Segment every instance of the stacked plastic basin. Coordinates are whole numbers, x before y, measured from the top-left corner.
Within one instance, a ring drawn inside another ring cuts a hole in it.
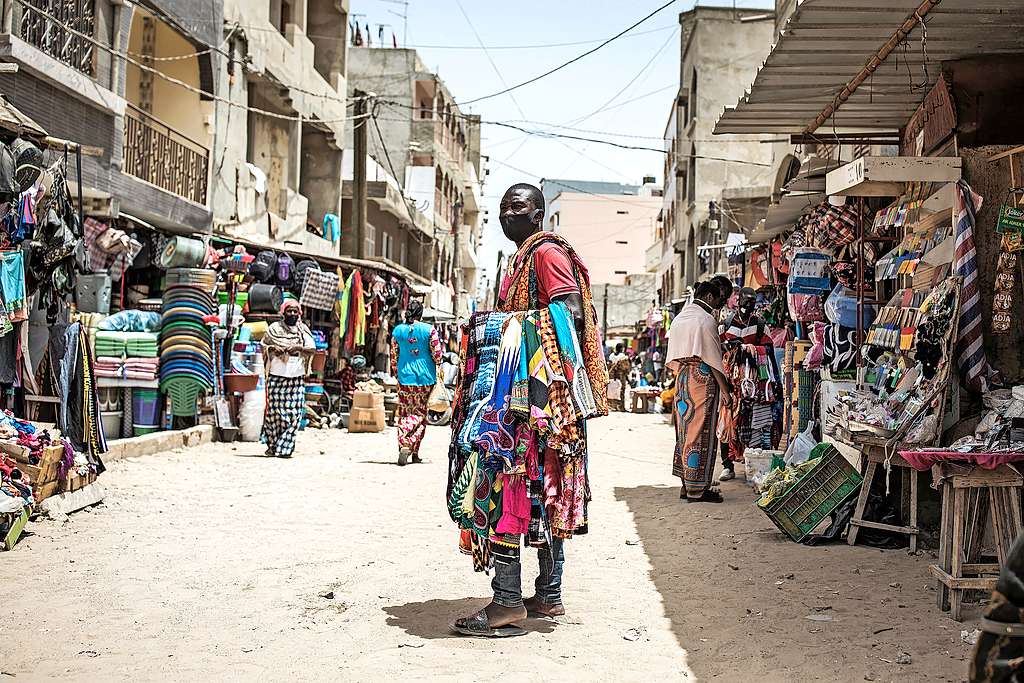
[[[168,398],[171,414],[177,416],[195,416],[197,412],[197,401],[200,395],[211,391],[215,385],[212,332],[203,319],[215,313],[216,303],[210,287],[180,283],[167,286],[164,295],[162,309],[162,323],[160,339],[160,389]]]

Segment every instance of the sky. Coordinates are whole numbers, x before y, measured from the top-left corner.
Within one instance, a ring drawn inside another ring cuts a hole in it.
[[[443,79],[458,103],[498,92],[538,75],[593,48],[665,3],[661,0],[518,0],[408,0],[406,45],[416,48],[424,64]],[[461,107],[464,113],[480,114],[483,119],[662,150],[662,138],[679,81],[679,13],[693,8],[694,0],[678,0],[617,40],[555,74],[505,94]],[[489,214],[479,255],[482,266],[492,274],[499,251],[514,252],[514,245],[503,237],[497,218],[499,197],[508,186],[518,182],[538,183],[542,177],[584,180],[602,180],[639,185],[645,175],[654,175],[662,183],[664,155],[656,151],[628,150],[591,142],[543,138],[492,125],[483,125],[481,153],[489,158],[483,194]],[[400,46],[403,42],[403,0],[350,0],[350,19],[369,26],[375,45],[380,24],[384,24],[387,43],[393,31]],[[736,7],[773,7],[771,0],[737,0]],[[541,124],[555,124],[580,129],[575,131],[548,127]]]

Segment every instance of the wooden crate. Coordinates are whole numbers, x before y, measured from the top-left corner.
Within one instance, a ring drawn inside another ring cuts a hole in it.
[[[34,500],[37,505],[44,500],[54,495],[58,492],[59,485],[60,481],[54,480],[49,482],[38,484],[34,482],[32,487]]]
[[[96,474],[92,473],[81,475],[73,472],[68,474],[65,478],[59,481],[60,487],[60,492],[67,493],[78,490],[92,483],[96,480]]]

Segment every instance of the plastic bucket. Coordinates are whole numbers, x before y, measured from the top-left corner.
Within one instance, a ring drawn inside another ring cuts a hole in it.
[[[311,373],[322,373],[325,367],[327,358],[327,353],[324,351],[317,351],[313,356],[311,364]]]
[[[76,302],[80,312],[109,314],[112,290],[112,280],[105,270],[97,273],[78,275],[76,286]]]
[[[282,289],[277,285],[255,284],[250,288],[248,302],[249,310],[253,312],[268,312],[277,313],[283,303],[284,295]]]
[[[195,267],[202,266],[206,256],[206,246],[202,241],[182,236],[176,236],[167,240],[159,255],[158,264],[165,269],[183,267]]]
[[[111,440],[118,439],[121,437],[122,415],[122,411],[118,410],[114,411],[101,411],[101,421],[105,438]]]
[[[133,392],[133,423],[137,432],[139,427],[157,427],[160,423],[160,394],[158,390],[152,389],[143,389],[135,388]]]
[[[157,432],[161,430],[159,425],[147,425],[133,424],[133,433],[136,437]]]

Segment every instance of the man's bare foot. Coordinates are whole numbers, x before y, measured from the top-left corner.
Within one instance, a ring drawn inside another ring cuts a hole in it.
[[[530,598],[524,599],[524,606],[529,614],[535,614],[548,617],[564,616],[565,612],[563,604],[551,604],[543,602],[535,596]]]
[[[523,620],[527,618],[527,611],[526,607],[511,608],[502,606],[492,602],[485,609],[488,619],[488,623],[491,628],[499,628]]]

